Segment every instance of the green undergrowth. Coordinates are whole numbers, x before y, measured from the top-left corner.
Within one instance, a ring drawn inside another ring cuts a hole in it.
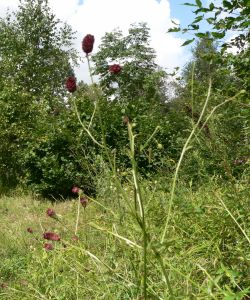
[[[128,208],[128,204],[114,184],[114,178],[105,174],[97,183],[99,191],[95,199],[90,199],[86,209],[81,207],[77,236],[80,240],[74,240],[78,200],[73,199],[53,203],[39,200],[29,195],[21,195],[5,196],[0,199],[0,300],[37,299],[71,300],[80,299],[143,299],[142,294],[143,263],[142,258],[143,238],[141,229]],[[141,180],[141,192],[144,202],[145,216],[149,242],[147,262],[148,271],[148,299],[222,299],[226,300],[241,299],[250,299],[250,253],[249,249],[250,223],[249,209],[250,205],[250,191],[246,182],[222,183],[212,180],[197,188],[188,187],[181,182],[178,182],[164,243],[160,242],[168,210],[168,200],[170,196],[170,186],[160,179],[156,181]],[[43,231],[52,231],[60,234],[61,240],[53,242],[54,247],[53,251],[47,251],[42,247],[46,241],[42,238]],[[128,182],[123,184],[123,190],[132,204],[134,200],[134,192],[131,184]],[[48,217],[45,212],[49,208],[54,208],[58,219]],[[172,295],[163,275],[163,269],[167,273]],[[33,229],[33,233],[26,232],[29,227]]]

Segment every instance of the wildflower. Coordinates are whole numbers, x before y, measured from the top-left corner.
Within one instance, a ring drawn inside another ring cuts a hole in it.
[[[124,116],[123,121],[123,122],[126,126],[129,122],[130,121],[128,116]]]
[[[33,233],[33,230],[30,226],[28,229],[27,227],[27,232],[32,233]]]
[[[60,241],[60,236],[58,234],[51,232],[45,232],[43,235],[44,239],[55,241]]]
[[[77,241],[79,240],[79,237],[75,235],[72,237],[72,240],[76,242]]]
[[[26,286],[28,285],[28,281],[27,281],[23,279],[21,279],[20,282],[21,285]]]
[[[72,188],[72,193],[79,193],[80,189],[79,187],[75,186]]]
[[[93,48],[94,40],[95,40],[93,35],[89,34],[88,34],[83,38],[82,45],[82,49],[87,55],[92,52]]]
[[[69,76],[67,79],[65,84],[68,91],[72,93],[75,92],[77,87],[76,86],[76,78],[73,76]]]
[[[53,246],[51,243],[45,243],[43,247],[44,247],[44,249],[48,250],[46,251],[53,250],[54,247]]]
[[[121,69],[121,66],[118,64],[112,64],[114,65],[110,65],[109,68],[109,72],[115,74],[116,74],[120,73]]]
[[[47,216],[52,217],[52,218],[56,216],[56,213],[53,209],[49,208],[48,208],[46,212]]]
[[[233,161],[234,165],[237,165],[235,166],[245,164],[247,161],[247,157],[241,157],[238,159],[236,159]]]
[[[7,288],[9,286],[4,282],[3,281],[0,285],[0,288],[3,289]]]
[[[86,197],[81,197],[80,200],[80,202],[84,208],[87,206],[88,200]]]

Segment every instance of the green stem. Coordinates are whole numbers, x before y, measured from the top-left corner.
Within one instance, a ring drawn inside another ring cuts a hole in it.
[[[89,56],[87,53],[86,55],[88,66],[90,76],[92,85],[94,85],[94,79],[93,81],[92,70],[91,72],[92,69],[90,63]]]
[[[76,220],[75,231],[75,235],[77,235],[78,227],[79,223],[80,209],[80,197],[79,195],[78,200],[77,213]]]
[[[135,191],[135,204],[136,216],[137,214],[137,204],[138,202],[139,212],[139,216],[137,216],[137,221],[141,227],[142,228],[143,236],[143,294],[144,300],[147,300],[147,250],[148,246],[147,235],[146,227],[145,216],[144,208],[139,184],[137,170],[137,166],[135,158],[135,137],[132,130],[132,126],[129,121],[128,124],[128,130],[130,145],[131,158],[132,168],[133,179]]]
[[[166,235],[167,230],[173,203],[173,201],[176,185],[178,175],[181,164],[183,160],[184,156],[186,152],[189,148],[189,144],[204,114],[211,94],[211,87],[212,83],[210,78],[209,82],[209,86],[207,96],[201,113],[198,120],[190,134],[183,148],[177,165],[174,176],[171,192],[170,196],[168,212],[167,217],[162,236],[161,241],[161,243],[163,243]]]
[[[75,112],[79,121],[79,122],[83,128],[90,137],[94,143],[96,143],[99,147],[103,148],[104,146],[97,141],[93,136],[88,128],[86,128],[82,121],[80,117],[80,115],[75,102],[75,100],[74,98],[73,102],[75,110]]]

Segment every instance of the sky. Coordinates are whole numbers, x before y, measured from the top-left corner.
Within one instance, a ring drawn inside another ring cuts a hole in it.
[[[93,53],[97,51],[102,36],[106,33],[118,28],[126,34],[131,23],[146,22],[150,29],[151,39],[151,47],[155,49],[157,56],[156,63],[168,72],[172,71],[174,67],[180,67],[187,63],[190,58],[190,51],[185,47],[180,47],[187,37],[172,33],[167,33],[168,28],[173,27],[172,20],[185,26],[193,20],[192,8],[180,4],[189,1],[177,0],[49,0],[49,4],[54,14],[61,20],[71,25],[76,34],[75,47],[82,56],[84,58],[81,48],[81,41],[86,34],[91,34],[95,36],[95,43]],[[79,68],[75,69],[75,73],[78,80],[83,80],[90,83],[86,59],[84,59]],[[0,0],[0,17],[3,17],[7,7],[14,11],[17,8],[19,0]]]

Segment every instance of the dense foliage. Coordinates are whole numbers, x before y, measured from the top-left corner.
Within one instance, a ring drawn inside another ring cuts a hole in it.
[[[1,183],[4,187],[7,185],[16,184],[29,172],[24,165],[28,149],[37,144],[37,139],[40,140],[45,131],[49,132],[53,126],[54,120],[53,116],[55,111],[65,106],[63,98],[66,93],[63,85],[65,78],[71,69],[69,61],[75,61],[75,52],[70,48],[73,38],[72,31],[66,24],[60,27],[60,23],[49,10],[47,1],[22,1],[17,12],[7,14],[5,18],[0,19],[0,37],[1,41],[0,50],[0,116],[1,124],[0,137],[1,141],[0,148],[0,165]]]

